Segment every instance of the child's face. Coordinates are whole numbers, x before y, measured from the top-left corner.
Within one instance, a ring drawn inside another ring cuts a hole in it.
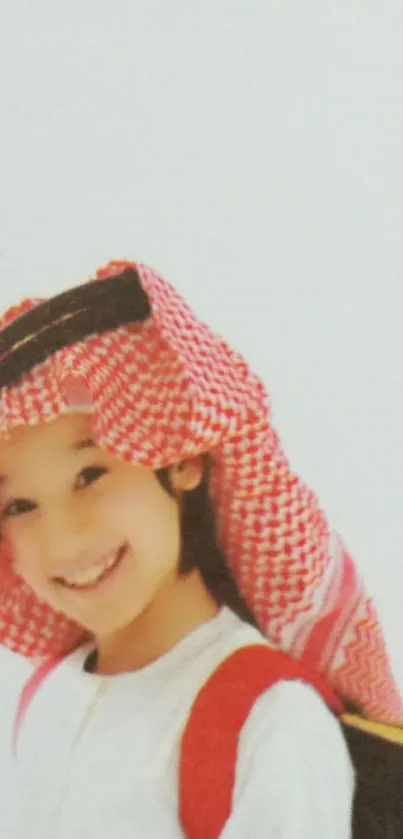
[[[91,441],[90,421],[87,415],[75,414],[62,417],[53,422],[32,427],[25,426],[14,429],[9,439],[0,441],[0,501],[2,537],[10,546],[16,569],[40,598],[75,621],[96,636],[112,633],[134,621],[153,601],[160,591],[176,584],[180,544],[179,506],[177,501],[165,492],[152,470],[128,464],[96,447]],[[195,460],[172,471],[173,485],[179,491],[195,487],[201,479],[202,465]]]

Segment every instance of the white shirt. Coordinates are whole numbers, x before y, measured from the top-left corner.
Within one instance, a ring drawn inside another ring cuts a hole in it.
[[[89,650],[84,646],[63,661],[46,680],[34,698],[20,730],[17,753],[17,767],[20,792],[17,839],[179,839],[185,837],[178,819],[178,762],[180,739],[194,698],[210,674],[230,652],[249,643],[266,643],[258,631],[244,623],[224,607],[215,618],[195,630],[164,656],[139,671],[112,676],[89,674],[82,669]],[[219,839],[349,839],[354,776],[347,749],[337,721],[310,687],[298,682],[281,682],[259,697],[241,733],[232,813]],[[200,801],[200,808],[210,806],[208,801]]]

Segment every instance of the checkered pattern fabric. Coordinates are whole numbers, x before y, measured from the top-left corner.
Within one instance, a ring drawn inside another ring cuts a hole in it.
[[[21,379],[17,386],[4,387],[0,401],[0,435],[4,435],[17,424],[51,420],[70,407],[93,406],[93,432],[99,445],[127,461],[158,469],[200,452],[212,453],[211,494],[216,511],[220,538],[241,590],[255,614],[262,631],[298,659],[321,671],[340,694],[357,704],[368,715],[386,722],[403,723],[403,704],[392,675],[378,618],[354,565],[338,536],[332,533],[313,493],[291,470],[271,423],[267,394],[261,381],[251,372],[243,358],[196,318],[180,295],[154,271],[141,264],[134,265],[151,304],[152,314],[145,323],[127,326],[95,336],[58,351]],[[12,568],[12,559],[3,551],[0,564],[0,642],[28,657],[45,657],[69,650],[80,638],[83,631],[40,601]],[[5,312],[0,328],[40,301],[31,299]],[[115,261],[98,272],[93,282],[122,272],[129,264]]]

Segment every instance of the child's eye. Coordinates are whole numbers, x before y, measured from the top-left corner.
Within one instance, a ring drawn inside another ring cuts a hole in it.
[[[3,510],[2,517],[16,517],[24,514],[31,511],[35,508],[35,504],[27,499],[15,499],[8,504]]]
[[[107,472],[107,470],[105,467],[97,466],[90,466],[92,467],[87,467],[82,470],[77,478],[75,488],[78,489],[82,489],[98,480],[101,476]]]

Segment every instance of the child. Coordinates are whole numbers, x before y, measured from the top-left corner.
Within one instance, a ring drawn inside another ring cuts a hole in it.
[[[341,543],[331,534],[311,492],[290,471],[270,425],[264,389],[239,356],[196,319],[173,289],[146,266],[114,263],[101,272],[84,297],[79,290],[40,305],[30,300],[5,314],[0,341],[2,357],[0,435],[2,566],[0,622],[1,642],[29,657],[61,656],[60,662],[41,686],[28,709],[18,736],[17,761],[22,793],[17,836],[87,839],[184,836],[178,808],[178,764],[181,736],[196,694],[212,672],[232,651],[252,643],[266,643],[256,625],[273,641],[322,671],[341,694],[368,713],[390,721],[402,719],[401,701],[392,679],[374,610]],[[338,724],[314,690],[301,682],[282,682],[261,695],[242,732],[237,761],[232,811],[220,839],[272,837],[348,839],[354,775]]]

